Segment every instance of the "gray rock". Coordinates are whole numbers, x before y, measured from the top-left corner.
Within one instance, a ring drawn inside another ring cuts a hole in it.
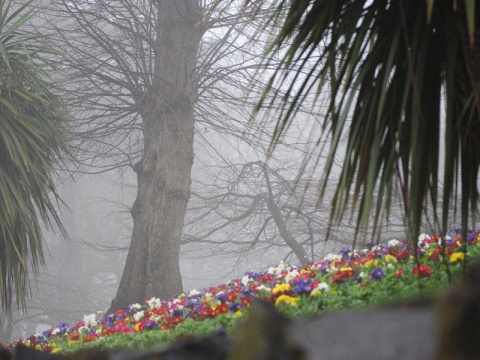
[[[322,315],[309,319],[298,320],[290,323],[287,336],[293,337],[295,345],[304,350],[305,358],[311,360],[320,360],[324,359],[335,360],[339,359],[360,360],[380,359],[387,360],[426,360],[434,357],[437,346],[436,319],[433,308],[404,308],[394,309],[388,308],[365,311],[347,311]]]

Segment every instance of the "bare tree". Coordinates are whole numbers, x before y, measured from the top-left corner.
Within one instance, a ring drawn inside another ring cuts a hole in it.
[[[53,28],[58,34],[57,43],[68,52],[62,62],[71,77],[65,81],[71,93],[70,104],[78,121],[77,133],[81,139],[77,149],[82,162],[89,165],[86,171],[99,172],[121,166],[130,167],[135,171],[138,185],[136,199],[131,209],[133,224],[132,237],[124,271],[116,296],[111,305],[112,310],[155,296],[168,298],[183,291],[179,263],[180,241],[186,208],[190,196],[191,170],[194,157],[193,146],[196,118],[198,126],[216,127],[217,131],[230,132],[238,122],[238,112],[245,118],[253,95],[232,96],[242,83],[245,88],[254,79],[260,42],[248,43],[243,28],[247,22],[239,23],[243,15],[231,15],[226,11],[212,13],[208,11],[208,2],[196,0],[162,1],[145,0],[83,1],[51,0],[43,26]],[[239,46],[231,47],[234,42],[243,44],[241,55],[237,57]],[[233,104],[246,107],[231,110]]]

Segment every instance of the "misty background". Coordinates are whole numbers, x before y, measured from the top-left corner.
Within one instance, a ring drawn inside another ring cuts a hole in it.
[[[278,111],[274,108],[263,110],[252,121],[252,114],[271,72],[268,68],[259,68],[269,35],[268,31],[261,32],[257,19],[268,14],[241,14],[240,0],[238,7],[225,12],[206,13],[212,24],[201,36],[196,66],[200,82],[198,100],[194,104],[195,130],[191,191],[181,237],[180,268],[184,291],[212,286],[242,276],[247,271],[261,271],[282,261],[297,265],[319,260],[325,255],[351,245],[355,230],[354,218],[335,225],[327,237],[330,218],[330,202],[333,194],[327,193],[323,201],[318,201],[323,159],[318,156],[318,149],[328,143],[329,138],[322,138],[317,119],[323,115],[325,103],[320,93],[318,102],[306,101],[298,111],[286,137],[282,138],[271,156],[267,155]],[[59,169],[57,188],[63,202],[57,209],[70,238],[64,238],[59,231],[46,231],[46,265],[31,282],[32,293],[25,312],[15,310],[10,314],[2,314],[0,329],[0,342],[6,342],[44,331],[65,321],[73,325],[82,320],[83,315],[107,311],[117,291],[125,264],[132,234],[132,208],[137,192],[137,178],[134,170],[136,161],[141,155],[142,134],[139,128],[132,127],[117,139],[114,132],[102,134],[102,141],[87,137],[91,124],[79,121],[73,159],[65,159],[65,169]],[[32,26],[32,31],[55,33],[67,28],[72,20],[67,13],[58,15],[64,6],[95,6],[103,1],[43,1],[44,6]],[[402,240],[407,236],[399,204],[393,204],[391,216],[375,239],[382,242],[395,238]],[[93,117],[83,109],[90,105],[78,92],[71,104],[76,121]],[[101,60],[105,65],[105,73],[113,74],[120,65],[108,56]],[[364,229],[358,247],[371,240],[373,228]],[[65,31],[57,39],[61,48],[72,34]],[[134,17],[137,13],[139,23],[147,22],[139,8],[127,15]],[[102,109],[98,107],[96,121],[103,121]],[[199,1],[202,8],[208,9],[213,2]],[[104,31],[115,34],[115,26]]]

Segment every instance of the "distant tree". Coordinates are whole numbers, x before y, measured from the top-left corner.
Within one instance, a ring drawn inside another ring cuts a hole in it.
[[[67,150],[68,132],[67,116],[58,96],[57,86],[50,76],[51,72],[55,70],[57,65],[51,58],[59,53],[47,45],[44,37],[24,31],[25,25],[35,14],[31,1],[20,7],[8,0],[0,0],[0,7],[0,258],[0,296],[4,310],[10,310],[14,297],[18,306],[25,307],[29,284],[28,279],[29,270],[38,271],[38,265],[44,262],[42,226],[56,224],[62,229],[55,207],[58,197],[53,183],[54,168],[63,152]]]
[[[198,184],[194,181],[187,217],[182,238],[182,250],[189,258],[213,256],[221,257],[224,253],[236,258],[235,267],[241,267],[246,263],[253,264],[253,259],[257,258],[266,259],[262,262],[256,261],[262,267],[270,265],[268,261],[278,261],[279,256],[288,263],[305,265],[309,262],[317,261],[327,252],[337,251],[341,247],[349,246],[355,234],[355,224],[349,219],[344,219],[336,225],[327,237],[333,191],[326,194],[323,202],[318,202],[318,180],[313,179],[307,174],[299,176],[298,158],[302,153],[291,154],[292,150],[287,147],[276,151],[274,155],[284,155],[264,161],[259,160],[211,166],[208,170],[214,179]],[[394,204],[390,221],[385,221],[381,224],[388,229],[389,240],[396,236],[403,239],[406,234],[399,204]],[[366,241],[371,233],[380,236],[380,232],[370,228],[364,236]],[[290,149],[287,159],[286,153]]]
[[[264,6],[274,9],[276,14],[264,21],[281,25],[275,32],[265,62],[281,57],[281,62],[271,78],[265,92],[275,95],[275,88],[289,86],[288,96],[277,93],[277,97],[294,99],[280,115],[272,142],[271,151],[285,132],[298,107],[305,97],[327,88],[331,92],[327,115],[323,120],[322,135],[330,138],[322,186],[324,190],[331,185],[337,190],[332,204],[334,217],[342,217],[347,207],[353,205],[358,208],[357,223],[360,227],[366,224],[373,211],[376,220],[389,210],[396,184],[401,192],[405,216],[413,239],[417,238],[427,208],[432,207],[436,215],[440,207],[442,215],[434,217],[434,231],[446,233],[449,223],[449,210],[458,198],[461,205],[462,226],[465,232],[478,207],[478,173],[480,162],[480,50],[480,11],[476,1],[359,0],[275,0],[271,1],[254,0],[244,2],[249,9],[260,9]],[[340,152],[344,152],[339,181],[335,184],[329,181],[334,173],[331,160]],[[343,133],[349,138],[346,148],[338,145]],[[259,102],[258,109],[268,109],[270,100]],[[443,182],[443,190],[439,191],[439,182]],[[442,133],[443,114],[445,129]],[[314,68],[307,67],[313,61]]]

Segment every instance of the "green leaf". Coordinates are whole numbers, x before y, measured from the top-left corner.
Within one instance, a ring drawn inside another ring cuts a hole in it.
[[[6,106],[15,116],[16,114],[17,116],[18,112],[12,104],[2,97],[0,95],[0,102]]]

